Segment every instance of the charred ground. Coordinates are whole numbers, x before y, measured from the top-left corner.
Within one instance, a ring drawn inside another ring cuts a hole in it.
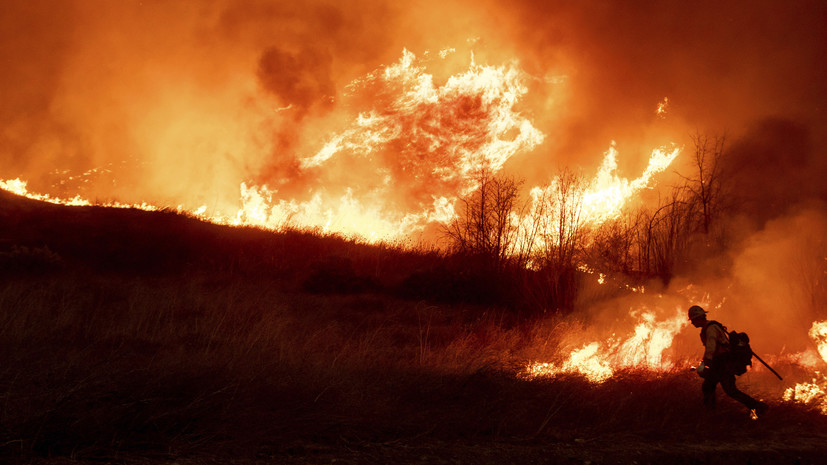
[[[479,292],[487,283],[434,251],[408,251],[392,246],[368,246],[340,237],[217,226],[169,211],[154,212],[96,207],[66,207],[31,201],[0,192],[0,350],[0,457],[25,463],[72,463],[78,461],[125,463],[329,463],[334,460],[355,463],[817,463],[826,449],[827,417],[800,406],[773,403],[770,414],[754,423],[735,405],[726,401],[714,415],[700,409],[698,378],[682,370],[658,376],[630,370],[596,386],[577,376],[528,381],[516,375],[522,363],[536,355],[540,341],[551,351],[561,321],[497,303],[505,294]]]

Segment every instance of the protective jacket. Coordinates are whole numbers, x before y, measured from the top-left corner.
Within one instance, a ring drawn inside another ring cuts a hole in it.
[[[706,322],[700,333],[701,341],[706,347],[703,358],[705,365],[712,366],[716,358],[719,358],[722,354],[729,353],[729,341],[724,327],[715,320]]]

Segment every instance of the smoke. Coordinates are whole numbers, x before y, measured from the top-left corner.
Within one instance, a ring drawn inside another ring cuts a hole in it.
[[[758,225],[786,213],[791,208],[812,199],[827,200],[827,191],[822,178],[827,171],[823,149],[815,147],[810,128],[803,124],[789,120],[772,118],[760,121],[750,128],[746,135],[729,147],[723,161],[723,177],[728,184],[727,191],[736,199],[738,211]]]
[[[513,9],[500,26],[510,38],[526,70],[539,76],[567,75],[564,86],[538,115],[557,124],[544,149],[558,154],[568,162],[593,163],[608,140],[616,140],[621,153],[645,153],[646,148],[662,144],[665,137],[682,144],[696,131],[728,134],[732,140],[741,138],[756,122],[769,117],[787,119],[808,128],[824,142],[827,69],[820,65],[827,57],[827,7],[822,1],[799,2],[794,9],[772,1],[751,2],[748,7],[736,1],[714,2],[648,1],[630,2],[552,2],[526,0],[508,3]],[[656,104],[668,96],[669,108],[664,121],[655,117]],[[625,169],[638,169],[644,158],[627,158]],[[545,121],[536,123],[542,130],[549,126]]]
[[[266,50],[261,57],[259,65],[258,74],[262,87],[271,92],[278,98],[287,109],[296,106],[295,118],[301,118],[316,106],[321,110],[329,109],[335,100],[335,91],[334,84],[330,75],[331,59],[330,55],[323,52],[306,49],[294,54],[273,47]]]
[[[636,178],[647,166],[652,149],[673,143],[690,148],[693,133],[727,136],[724,177],[738,213],[723,220],[736,235],[728,251],[673,279],[668,289],[654,288],[591,308],[590,331],[626,333],[637,325],[628,310],[653,310],[661,321],[692,304],[701,304],[730,328],[749,332],[757,349],[768,353],[795,352],[808,348],[807,330],[814,319],[824,318],[827,221],[824,214],[827,134],[827,66],[827,4],[817,0],[797,1],[794,7],[770,0],[698,2],[677,0],[632,2],[519,0],[509,1],[431,0],[409,3],[380,0],[335,1],[217,0],[195,1],[5,0],[0,15],[0,179],[24,178],[32,191],[62,196],[198,208],[233,214],[243,199],[266,209],[264,215],[330,223],[330,200],[341,200],[353,230],[395,231],[450,209],[450,198],[470,188],[467,165],[475,156],[524,180],[527,187],[543,186],[566,165],[595,173],[608,147],[617,148],[618,176]],[[682,330],[672,349],[678,357],[698,354],[697,334],[691,328]],[[493,76],[505,85],[493,90],[486,83]],[[676,169],[691,173],[691,160],[685,159]],[[386,70],[398,70],[393,80],[382,77]],[[303,214],[298,215],[300,202],[310,202]]]
[[[756,348],[766,354],[793,353],[811,345],[807,332],[814,319],[824,318],[825,286],[824,216],[827,128],[824,111],[827,106],[827,69],[820,65],[827,57],[827,7],[821,2],[802,2],[793,9],[771,1],[750,2],[749,7],[737,2],[546,2],[526,0],[509,3],[513,11],[501,17],[500,32],[509,37],[525,71],[546,80],[532,86],[534,123],[547,134],[546,141],[534,154],[544,153],[547,168],[538,166],[537,177],[564,164],[594,166],[608,140],[617,141],[621,173],[639,172],[647,149],[670,140],[686,147],[684,154],[691,154],[690,135],[697,133],[727,137],[724,175],[729,200],[734,201],[737,212],[720,219],[733,234],[728,252],[699,262],[700,266],[673,279],[668,289],[648,285],[646,293],[604,303],[603,308],[591,308],[587,318],[598,330],[635,308],[658,308],[660,317],[668,316],[675,301],[686,310],[692,304],[702,304],[731,329],[750,332]],[[686,327],[672,346],[678,354],[697,356],[700,346],[695,328]],[[536,156],[515,160],[512,166],[525,172],[538,165]],[[663,119],[656,116],[656,107],[667,96],[669,105]],[[685,155],[684,164],[675,167],[684,174],[693,172]],[[629,322],[620,325],[618,335],[630,329]]]
[[[3,37],[0,58],[5,66],[0,90],[4,104],[0,119],[0,155],[5,178],[24,177],[35,190],[71,194],[133,202],[238,207],[239,185],[244,180],[260,178],[274,165],[289,174],[290,161],[318,149],[318,142],[334,123],[319,121],[331,112],[339,89],[355,75],[377,66],[369,60],[382,59],[382,50],[393,45],[384,27],[362,28],[373,19],[392,26],[393,20],[382,3],[374,2],[348,9],[321,1],[288,6],[282,2],[100,2],[90,1],[36,2],[8,1],[0,13]],[[108,174],[91,180],[81,174],[91,170]]]
[[[421,209],[436,195],[462,190],[463,182],[447,182],[444,175],[457,174],[455,143],[440,140],[432,151],[434,131],[424,124],[444,125],[443,130],[474,135],[474,125],[488,117],[434,117],[438,108],[491,110],[475,104],[474,94],[449,96],[407,114],[391,106],[410,88],[354,89],[353,82],[369,82],[371,73],[396,63],[407,48],[426,66],[436,93],[474,65],[515,68],[525,89],[508,109],[545,137],[502,157],[504,169],[526,180],[526,186],[544,185],[563,166],[574,165],[592,173],[608,147],[616,140],[620,176],[635,177],[644,169],[652,149],[674,142],[684,146],[695,131],[728,135],[741,191],[755,193],[750,205],[774,204],[756,221],[765,222],[782,213],[790,197],[823,196],[815,181],[823,171],[824,121],[827,46],[826,5],[812,0],[790,8],[768,1],[752,2],[747,9],[738,2],[692,3],[677,1],[624,3],[515,0],[511,2],[425,1],[410,6],[384,0],[284,2],[274,1],[33,1],[9,0],[0,13],[0,100],[0,169],[4,178],[25,178],[33,191],[72,196],[195,207],[232,212],[239,207],[239,184],[269,186],[280,201],[307,200],[319,193],[374,192],[390,178],[400,192],[380,191],[399,210]],[[305,164],[342,135],[360,128],[358,119],[373,110],[389,112],[409,121],[420,133],[397,138],[374,156],[378,167],[365,168],[368,157],[339,156],[310,170]],[[475,144],[459,145],[472,151],[490,133],[477,131]],[[520,129],[513,127],[497,137],[515,141]],[[808,186],[800,196],[786,186]],[[655,113],[668,97],[666,114]],[[420,160],[414,152],[431,153]]]
[[[824,307],[827,297],[824,280],[827,273],[827,216],[824,212],[824,205],[813,208],[803,209],[772,221],[761,231],[751,237],[736,257],[734,270],[736,302],[731,307],[740,320],[765,330],[763,335],[769,351],[785,347],[789,350],[801,350],[802,341],[813,321],[827,316]]]

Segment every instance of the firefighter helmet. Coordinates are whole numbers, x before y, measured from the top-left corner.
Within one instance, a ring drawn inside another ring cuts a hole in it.
[[[688,312],[688,316],[690,320],[693,320],[697,318],[705,317],[706,313],[707,313],[702,307],[695,305],[689,308]]]

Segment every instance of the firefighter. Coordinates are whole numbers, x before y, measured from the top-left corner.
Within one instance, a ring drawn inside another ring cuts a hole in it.
[[[688,309],[688,315],[693,326],[701,329],[701,340],[705,348],[703,360],[695,371],[704,379],[702,386],[704,404],[707,409],[712,411],[715,407],[716,387],[720,383],[725,393],[759,415],[767,411],[768,407],[766,403],[756,400],[738,389],[735,383],[735,375],[728,363],[727,357],[730,352],[729,343],[726,331],[720,323],[707,320],[706,312],[702,307],[695,305]]]

